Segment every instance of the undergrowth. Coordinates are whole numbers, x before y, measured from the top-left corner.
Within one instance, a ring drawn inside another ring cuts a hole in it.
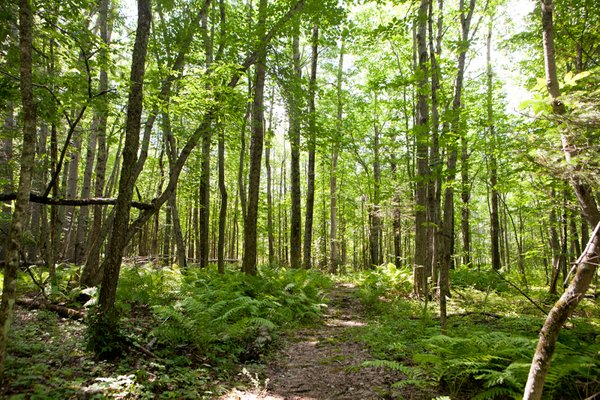
[[[367,326],[361,336],[379,359],[362,365],[366,367],[387,367],[402,372],[406,377],[397,383],[397,387],[411,385],[424,391],[434,387],[455,398],[492,399],[521,398],[537,343],[539,330],[546,318],[532,302],[548,309],[544,302],[551,304],[545,290],[522,288],[532,300],[529,300],[495,274],[464,269],[451,272],[452,296],[448,303],[448,330],[443,336],[440,327],[438,299],[418,300],[411,296],[412,278],[410,269],[398,270],[389,264],[376,270],[356,276],[359,297],[371,310],[373,322]],[[579,313],[579,318],[574,318],[561,333],[546,381],[544,399],[583,399],[600,391],[600,336],[598,308],[594,301],[586,301]],[[518,276],[511,276],[512,282],[519,282]]]
[[[323,289],[332,284],[328,278],[317,273],[300,270],[281,271],[263,270],[261,275],[254,277],[239,273],[218,274],[215,270],[188,271],[176,293],[168,293],[177,300],[154,306],[153,310],[160,324],[152,334],[172,345],[191,343],[204,352],[209,348],[222,351],[237,354],[243,350],[243,346],[251,339],[258,326],[262,325],[272,330],[289,328],[317,321],[323,307],[324,296]]]

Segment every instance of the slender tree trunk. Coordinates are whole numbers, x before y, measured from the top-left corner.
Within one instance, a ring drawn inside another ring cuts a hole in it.
[[[9,234],[6,253],[6,261],[4,269],[3,290],[0,305],[0,380],[2,382],[6,364],[8,338],[13,316],[13,310],[16,298],[16,292],[17,274],[19,266],[19,256],[31,188],[36,146],[36,106],[34,102],[32,76],[32,54],[33,42],[32,38],[33,22],[32,12],[29,0],[20,0],[19,5],[20,71],[20,87],[22,103],[23,123],[23,138],[19,184]]]
[[[86,156],[86,162],[81,193],[81,199],[89,198],[91,193],[91,185],[97,139],[97,133],[99,121],[98,117],[94,116],[92,124],[91,131],[88,143],[88,148]],[[89,221],[89,210],[88,206],[83,206],[79,208],[79,212],[73,262],[79,266],[85,262],[86,243]]]
[[[429,163],[431,167],[431,178],[428,184],[428,219],[431,224],[429,224],[429,244],[428,259],[431,258],[431,268],[432,282],[438,282],[439,255],[440,239],[438,231],[441,224],[441,198],[442,176],[442,161],[440,157],[439,140],[439,118],[438,91],[440,87],[441,73],[437,63],[438,58],[441,56],[441,44],[443,29],[443,0],[438,0],[438,12],[436,28],[436,35],[435,46],[433,39],[433,1],[430,2],[429,7],[430,17],[428,23],[431,70],[431,145],[429,157]]]
[[[132,58],[131,75],[131,84],[127,110],[126,133],[125,144],[123,150],[123,163],[120,180],[110,245],[103,267],[104,272],[99,301],[100,308],[108,324],[113,324],[114,307],[116,291],[124,248],[126,244],[125,239],[129,225],[130,205],[133,195],[133,191],[136,179],[137,154],[139,146],[141,117],[143,106],[143,81],[145,70],[146,53],[152,16],[150,0],[138,0],[138,24]]]
[[[12,134],[15,128],[14,113],[14,104],[9,101],[6,104],[6,111],[4,123],[4,128],[8,137],[2,140],[0,147],[0,175],[6,182],[1,188],[7,193],[13,191],[13,172],[10,163],[13,153],[13,149]],[[3,229],[0,229],[0,260],[6,260],[6,248],[8,241],[8,234],[10,227],[10,223],[3,223],[0,226]],[[3,217],[2,220],[7,221],[12,209],[3,203],[1,207]]]
[[[95,198],[104,196],[107,158],[107,152],[106,139],[108,116],[108,97],[103,95],[97,112],[99,120],[97,134],[97,155],[94,194]],[[98,266],[99,254],[93,254],[92,257],[95,261],[90,263],[91,248],[95,248],[94,244],[98,238],[102,225],[105,206],[97,205],[93,207],[93,219],[92,226],[88,242],[88,246],[90,250],[85,258],[85,264],[80,277],[80,286],[91,286],[91,279],[96,273]],[[100,51],[100,58],[105,64],[108,59],[108,48],[110,40],[110,32],[108,28],[108,20],[109,4],[110,0],[101,0],[100,5],[99,19],[100,27],[100,34],[103,45]],[[108,76],[106,67],[100,69],[100,90],[104,91],[108,89]],[[99,252],[101,246],[96,246]]]
[[[226,220],[227,216],[228,196],[225,181],[225,162],[224,158],[225,152],[225,130],[221,126],[218,145],[219,178],[219,187],[221,198],[221,205],[219,217],[218,257],[218,269],[219,273],[225,273],[224,260],[225,234]]]
[[[370,263],[373,269],[380,264],[380,257],[379,246],[381,237],[380,197],[381,171],[379,155],[379,130],[377,112],[378,103],[377,98],[377,94],[374,94],[374,104],[373,122],[374,126],[373,153],[373,169],[374,187],[370,219],[371,223],[370,242],[370,254],[371,258]]]
[[[491,58],[492,18],[490,18],[489,29],[487,41],[487,82],[488,86],[487,101],[487,110],[490,144],[490,164],[491,208],[490,213],[491,245],[491,265],[494,270],[500,270],[501,266],[500,250],[500,231],[499,218],[497,176],[496,140],[493,111],[493,76]]]
[[[342,42],[340,52],[337,75],[337,121],[336,132],[337,138],[332,145],[332,150],[330,180],[330,233],[329,237],[330,243],[330,272],[335,273],[337,269],[338,256],[339,250],[338,246],[337,233],[337,167],[339,155],[339,141],[343,136],[343,101],[342,97],[343,73],[343,62],[345,50],[345,38],[342,38]]]
[[[290,168],[291,186],[290,251],[290,264],[291,268],[296,269],[302,267],[301,226],[302,221],[301,214],[301,197],[300,164],[300,106],[302,95],[300,85],[300,81],[302,77],[302,72],[300,62],[299,35],[299,20],[297,20],[293,29],[292,48],[293,53],[292,66],[294,71],[294,75],[292,79],[289,107],[290,119],[290,127],[289,132],[291,148],[291,164]]]
[[[268,242],[269,262],[269,266],[273,267],[274,265],[275,254],[274,243],[273,211],[272,190],[272,173],[270,156],[272,143],[273,132],[272,127],[273,117],[274,99],[275,87],[274,85],[271,92],[269,118],[269,125],[265,140],[266,140],[265,157],[265,166],[267,174],[267,213],[268,211],[267,220]]]
[[[308,159],[307,186],[304,236],[303,253],[304,258],[303,263],[305,269],[311,269],[313,220],[314,216],[315,182],[315,159],[316,155],[315,151],[316,145],[316,115],[315,100],[318,51],[319,25],[315,24],[312,31],[312,46],[311,71],[310,76],[308,102],[309,122],[308,131],[309,135],[308,142]]]
[[[442,237],[442,258],[440,268],[440,289],[442,329],[445,330],[446,312],[446,298],[449,294],[449,271],[452,261],[454,233],[454,192],[453,185],[455,178],[455,173],[457,158],[457,143],[452,143],[450,147],[447,163],[447,168],[449,172],[447,178],[448,186],[445,190],[444,197],[444,212],[441,235]],[[457,72],[452,108],[453,112],[455,116],[451,124],[451,131],[455,138],[459,135],[460,107],[462,91],[467,48],[459,53]],[[469,8],[465,17],[464,1],[460,0],[460,18],[462,29],[462,42],[467,44],[469,34],[471,19],[475,5],[475,0],[470,0]]]
[[[472,262],[470,253],[471,249],[471,245],[469,219],[470,209],[469,211],[470,192],[469,169],[468,140],[467,142],[466,133],[461,135],[461,197],[463,204],[462,211],[461,209],[462,216],[461,220],[462,240],[463,264],[470,267]]]

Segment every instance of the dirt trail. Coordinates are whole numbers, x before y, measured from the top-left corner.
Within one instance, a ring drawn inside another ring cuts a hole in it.
[[[240,399],[285,399],[289,400],[312,399],[376,399],[397,397],[390,390],[390,385],[401,379],[400,375],[390,370],[370,368],[352,369],[352,367],[361,365],[364,361],[373,359],[364,344],[360,342],[358,328],[364,325],[364,307],[352,294],[353,289],[348,285],[338,285],[331,290],[329,295],[330,301],[324,316],[324,324],[318,328],[298,330],[289,336],[283,338],[283,347],[262,366],[250,370],[245,379],[254,387],[246,391],[235,390],[221,398],[227,400]],[[257,371],[261,376],[260,380],[252,382],[249,376],[254,376]]]

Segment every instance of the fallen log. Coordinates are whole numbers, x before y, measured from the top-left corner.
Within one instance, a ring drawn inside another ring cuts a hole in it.
[[[75,310],[62,306],[35,299],[21,298],[16,300],[17,304],[26,306],[32,308],[54,311],[64,318],[68,318],[76,320],[84,320],[87,315],[83,312]]]

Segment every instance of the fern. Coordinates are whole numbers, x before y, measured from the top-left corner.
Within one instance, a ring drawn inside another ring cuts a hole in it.
[[[522,399],[522,395],[515,391],[506,388],[500,387],[494,387],[489,389],[484,392],[472,397],[472,400],[486,400],[495,398],[501,395],[507,395],[512,397],[516,400]]]

